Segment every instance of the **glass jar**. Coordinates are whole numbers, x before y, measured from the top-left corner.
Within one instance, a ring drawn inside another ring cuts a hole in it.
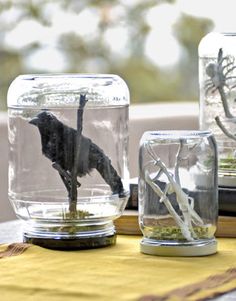
[[[211,133],[207,131],[154,131],[152,132],[145,132],[141,139],[139,155],[139,223],[143,236],[141,243],[141,252],[154,255],[175,256],[199,256],[212,254],[216,252],[217,248],[217,244],[214,235],[216,228],[218,213],[217,170],[217,155],[215,139]]]
[[[24,221],[24,241],[55,249],[78,249],[99,247],[113,244],[117,241],[113,221],[122,214],[129,196],[129,175],[127,158],[128,146],[128,117],[129,93],[126,83],[117,75],[81,74],[63,74],[61,75],[23,75],[16,78],[11,85],[8,92],[9,142],[10,146],[9,165],[9,198],[17,216]]]
[[[236,33],[216,33],[212,32],[205,36],[201,41],[199,45],[199,74],[200,96],[200,130],[211,130],[214,134],[218,145],[219,155],[219,186],[236,187]]]

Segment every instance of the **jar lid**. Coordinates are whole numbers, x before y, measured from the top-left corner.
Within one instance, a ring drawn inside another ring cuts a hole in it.
[[[21,75],[16,78],[9,87],[7,100],[9,108],[18,107],[49,108],[72,107],[79,107],[80,95],[86,95],[88,101],[86,107],[123,106],[129,104],[129,91],[127,86],[123,79],[116,75],[108,74],[41,74],[37,75]]]
[[[168,256],[181,256],[185,257],[198,256],[202,256],[209,255],[213,254],[217,252],[217,241],[215,239],[208,241],[204,242],[200,242],[193,245],[175,244],[156,243],[151,243],[144,240],[141,241],[140,246],[140,251],[143,253],[151,255]]]

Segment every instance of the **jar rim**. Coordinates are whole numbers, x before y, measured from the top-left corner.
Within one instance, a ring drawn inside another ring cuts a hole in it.
[[[236,32],[223,32],[220,34],[227,36],[236,36]]]
[[[81,95],[86,95],[88,100],[87,107],[97,107],[124,106],[129,105],[130,101],[129,89],[124,80],[118,75],[113,74],[85,73],[49,73],[47,74],[31,74],[19,75],[11,84],[8,90],[7,102],[9,108],[18,107],[39,108],[46,109],[64,107],[73,107],[77,108],[79,105]]]
[[[92,73],[47,73],[41,73],[37,74],[23,74],[19,75],[16,79],[23,80],[27,80],[48,79],[52,78],[64,79],[62,78],[75,79],[79,78],[82,79],[98,79],[115,78],[119,78],[119,76],[114,74]]]
[[[211,131],[207,130],[162,130],[158,131],[149,131],[144,133],[145,140],[151,140],[156,138],[161,139],[171,139],[175,140],[184,139],[208,137],[213,135]]]

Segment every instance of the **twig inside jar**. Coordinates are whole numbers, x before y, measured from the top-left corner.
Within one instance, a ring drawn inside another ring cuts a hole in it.
[[[188,196],[182,189],[179,183],[175,180],[173,176],[167,169],[165,165],[156,155],[151,146],[152,145],[147,145],[147,150],[154,162],[154,165],[158,166],[161,171],[165,174],[169,182],[170,183],[166,183],[165,191],[162,191],[158,185],[154,182],[157,180],[157,176],[152,180],[147,171],[145,174],[145,179],[154,191],[160,198],[160,202],[164,203],[168,211],[180,228],[183,235],[188,241],[192,241],[197,237],[193,229],[192,223],[199,226],[204,226],[204,222],[194,209],[194,199]],[[178,205],[183,217],[182,217],[176,212],[169,199],[167,194],[175,193]],[[180,167],[176,164],[175,164],[175,169]],[[179,160],[180,154],[180,150],[177,157]],[[178,175],[178,170],[174,173]],[[157,173],[160,174],[160,172]]]

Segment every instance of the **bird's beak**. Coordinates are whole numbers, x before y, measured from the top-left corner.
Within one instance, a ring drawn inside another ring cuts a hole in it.
[[[39,118],[37,116],[33,118],[29,121],[29,125],[30,124],[37,126],[39,122]]]

